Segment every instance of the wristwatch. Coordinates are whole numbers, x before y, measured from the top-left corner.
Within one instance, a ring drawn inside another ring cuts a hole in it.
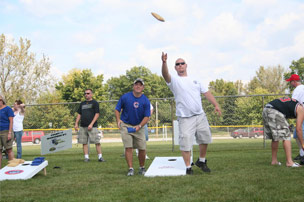
[[[143,127],[139,124],[139,126],[138,124],[139,128]]]

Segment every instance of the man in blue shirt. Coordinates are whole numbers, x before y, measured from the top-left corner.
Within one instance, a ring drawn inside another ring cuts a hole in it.
[[[0,168],[1,170],[2,156],[2,147],[4,147],[8,155],[10,161],[11,160],[12,160],[14,156],[13,152],[12,151],[12,145],[14,137],[12,131],[13,125],[13,121],[14,113],[12,109],[10,107],[6,106],[5,100],[0,95]]]
[[[124,145],[125,151],[125,157],[129,168],[127,176],[134,176],[133,161],[133,148],[139,149],[139,154],[138,156],[140,168],[139,169],[139,175],[145,175],[145,170],[144,163],[145,165],[146,147],[146,142],[144,130],[143,126],[149,121],[150,113],[150,102],[148,98],[143,94],[144,86],[144,81],[138,77],[133,83],[133,91],[127,93],[120,97],[115,109],[115,115],[117,123],[118,128],[120,128],[122,140]]]

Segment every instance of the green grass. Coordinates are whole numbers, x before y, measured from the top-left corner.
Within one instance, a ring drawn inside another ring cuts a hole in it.
[[[74,145],[72,149],[45,156],[49,163],[46,176],[41,172],[29,180],[5,181],[0,181],[0,201],[7,201],[304,201],[303,186],[304,168],[286,168],[285,163],[285,157],[281,143],[279,150],[279,160],[284,164],[280,166],[270,166],[271,156],[270,141],[267,141],[266,149],[264,149],[262,139],[237,139],[235,140],[216,140],[208,147],[208,165],[212,170],[211,174],[206,174],[194,166],[194,176],[162,177],[149,178],[136,175],[132,177],[126,177],[127,167],[124,158],[120,157],[123,152],[122,143],[102,143],[103,155],[107,162],[103,163],[97,162],[97,156],[93,144],[91,148],[90,163],[83,163],[82,146]],[[181,156],[177,146],[172,153],[171,142],[148,142],[148,156],[153,158],[157,156]],[[23,151],[23,159],[30,160],[40,155],[40,146],[24,146]],[[295,142],[293,142],[293,157],[298,153]],[[134,158],[135,171],[138,172],[138,160]],[[194,150],[194,160],[198,155],[197,145]],[[147,169],[153,160],[146,160]],[[53,169],[54,166],[60,166],[60,169]],[[3,159],[3,166],[8,162]]]

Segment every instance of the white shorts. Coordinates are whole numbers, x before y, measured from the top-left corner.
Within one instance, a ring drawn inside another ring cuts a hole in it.
[[[190,117],[178,117],[179,129],[179,138],[180,150],[183,151],[189,151],[192,149],[194,138],[195,136],[197,144],[208,144],[212,142],[211,132],[207,118],[205,114],[199,114],[201,115],[197,115]]]

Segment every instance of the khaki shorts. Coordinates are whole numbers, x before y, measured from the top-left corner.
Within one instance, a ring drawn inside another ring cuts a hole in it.
[[[284,115],[285,114],[283,114],[277,110],[270,108],[264,108],[263,113],[264,131],[268,138],[272,139],[273,141],[286,140],[290,140],[290,134],[289,125]]]
[[[90,138],[90,143],[95,144],[99,144],[100,142],[101,137],[97,134],[99,133],[97,128],[95,127],[91,128],[93,129],[89,131],[87,127],[80,127],[78,134],[78,143],[81,144],[88,144],[88,138]]]
[[[124,148],[132,148],[142,150],[146,150],[146,140],[145,136],[144,127],[142,127],[139,131],[132,133],[128,133],[127,128],[128,127],[135,127],[129,124],[121,123],[121,135],[124,146]]]
[[[3,130],[5,131],[0,131],[0,149],[1,151],[3,147],[7,150],[12,148],[14,138],[14,134],[12,132],[11,137],[12,138],[8,141],[7,139],[8,137],[8,133],[9,131],[7,130]]]
[[[209,124],[207,118],[205,114],[199,114],[201,115],[197,115],[190,117],[178,117],[179,131],[179,138],[180,150],[183,151],[190,151],[192,148],[195,136],[197,144],[208,144],[212,142],[212,138]]]

